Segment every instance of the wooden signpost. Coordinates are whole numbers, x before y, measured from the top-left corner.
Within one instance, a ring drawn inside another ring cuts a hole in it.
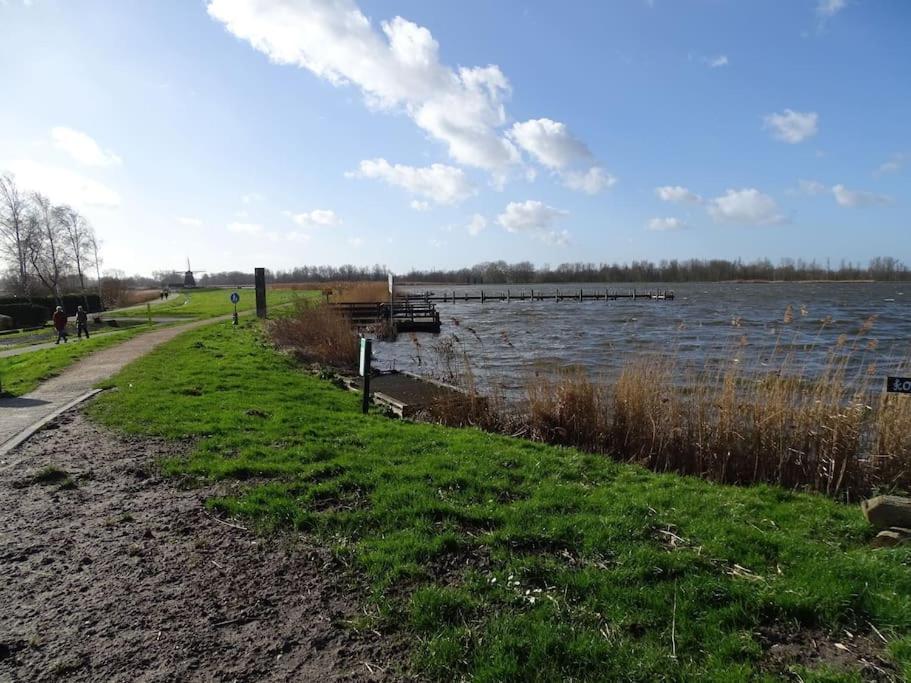
[[[255,268],[255,291],[256,313],[257,317],[263,319],[267,317],[266,298],[265,268]]]

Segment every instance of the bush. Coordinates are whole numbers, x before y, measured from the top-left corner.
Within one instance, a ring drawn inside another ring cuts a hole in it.
[[[0,303],[0,315],[6,315],[12,317],[14,322],[14,326],[18,328],[44,325],[51,317],[51,309],[41,305],[26,303]]]
[[[350,321],[334,310],[324,305],[311,306],[305,301],[298,304],[294,314],[270,322],[268,326],[269,333],[274,343],[280,347],[292,349],[302,359],[349,369],[357,366],[359,358],[359,336],[353,331]]]
[[[68,316],[74,316],[78,305],[87,306],[87,313],[103,311],[99,294],[88,294],[84,296],[77,294],[67,294],[62,297],[62,304]],[[7,305],[20,305],[27,304],[38,305],[51,311],[55,310],[58,304],[56,299],[52,296],[28,297],[0,297],[0,306]]]

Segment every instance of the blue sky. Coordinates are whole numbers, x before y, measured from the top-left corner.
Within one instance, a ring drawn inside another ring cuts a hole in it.
[[[82,208],[104,240],[105,267],[133,273],[180,267],[186,257],[207,270],[293,267],[299,264],[386,264],[393,269],[460,266],[493,259],[547,263],[702,257],[851,259],[891,254],[911,263],[911,132],[911,5],[903,0],[623,0],[565,3],[464,0],[453,2],[355,0],[181,0],[138,3],[80,0],[0,0],[0,169],[15,172],[20,184]]]

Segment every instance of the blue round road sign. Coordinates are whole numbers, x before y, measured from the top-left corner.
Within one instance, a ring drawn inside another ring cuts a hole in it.
[[[230,298],[231,302],[235,304],[238,303],[239,299],[240,298],[238,293],[237,292],[233,292],[230,296]]]

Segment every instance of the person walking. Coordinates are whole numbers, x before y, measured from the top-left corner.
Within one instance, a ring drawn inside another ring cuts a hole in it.
[[[61,339],[66,343],[68,342],[67,323],[67,317],[62,306],[57,306],[56,310],[53,315],[53,324],[57,333],[57,338],[54,344],[59,344]]]
[[[76,318],[77,338],[81,339],[83,332],[87,340],[90,338],[87,322],[87,314],[82,305],[77,307]]]

